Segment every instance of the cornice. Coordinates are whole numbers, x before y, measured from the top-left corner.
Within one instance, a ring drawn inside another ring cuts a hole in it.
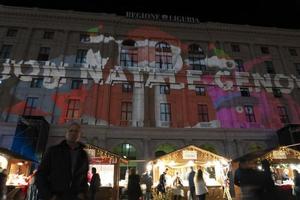
[[[26,17],[33,17],[57,20],[57,19],[64,20],[74,20],[92,22],[98,22],[101,20],[106,22],[115,23],[115,26],[119,25],[142,26],[154,26],[166,28],[173,28],[187,30],[196,30],[210,32],[216,31],[219,32],[231,32],[245,34],[258,34],[278,36],[300,37],[300,30],[296,29],[287,29],[272,27],[264,27],[248,25],[241,25],[220,23],[210,22],[205,22],[198,24],[177,23],[173,22],[166,22],[126,18],[125,16],[118,16],[115,14],[100,13],[84,12],[74,11],[68,10],[68,11],[49,9],[34,8],[16,7],[0,5],[0,10],[1,15],[8,15]]]

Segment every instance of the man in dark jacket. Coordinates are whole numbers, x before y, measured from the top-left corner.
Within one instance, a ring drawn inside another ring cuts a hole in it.
[[[95,167],[93,167],[92,170],[92,175],[93,173],[92,178],[90,184],[89,190],[90,196],[90,200],[95,200],[95,196],[98,190],[101,185],[101,182],[100,177],[98,173],[95,172],[97,172]]]
[[[62,141],[60,144],[50,147],[44,155],[41,163],[37,172],[36,182],[37,184],[39,198],[43,200],[85,200],[88,189],[87,180],[87,173],[89,169],[89,162],[87,153],[84,150],[84,145],[79,142],[81,135],[81,126],[77,123],[72,123],[69,127],[66,134],[66,140]]]
[[[190,197],[189,199],[195,200],[196,198],[195,191],[195,187],[194,180],[195,172],[193,168],[194,167],[190,167],[190,171],[191,170],[189,174],[188,175],[188,180],[190,193]]]

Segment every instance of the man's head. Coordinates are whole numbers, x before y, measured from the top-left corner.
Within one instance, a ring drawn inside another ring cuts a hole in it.
[[[193,166],[190,167],[190,168],[191,173],[192,172],[194,171]]]
[[[72,122],[69,126],[65,136],[67,141],[67,142],[71,143],[75,143],[78,142],[81,136],[81,128],[80,124],[76,123],[77,122]]]
[[[167,174],[168,170],[168,168],[165,168],[165,169],[164,173]]]
[[[92,174],[96,174],[96,168],[94,167],[92,167]]]
[[[3,169],[2,172],[3,174],[7,175],[7,169]]]

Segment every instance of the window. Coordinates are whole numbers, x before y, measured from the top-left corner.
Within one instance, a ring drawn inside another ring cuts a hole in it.
[[[289,123],[289,119],[286,107],[284,106],[279,106],[277,107],[280,119],[281,122],[285,124]]]
[[[251,105],[244,105],[244,107],[246,119],[248,122],[256,122],[254,112],[253,106]]]
[[[300,63],[295,63],[294,66],[295,64],[295,68],[299,76],[300,74]]]
[[[135,46],[135,41],[131,40],[127,40],[123,42],[122,45],[120,57],[120,65],[124,67],[137,67],[138,58],[137,55],[137,48]]]
[[[67,119],[78,119],[80,116],[80,100],[78,99],[69,99],[68,104],[66,116]]]
[[[45,31],[43,37],[43,39],[53,39],[54,37],[55,32],[51,31]]]
[[[121,107],[121,120],[124,121],[128,121],[132,120],[132,102],[122,102]]]
[[[43,78],[33,78],[30,85],[31,88],[41,88],[43,84]]]
[[[292,56],[297,56],[298,55],[296,49],[290,48],[289,49],[289,54]]]
[[[209,122],[208,107],[206,104],[198,104],[198,118],[199,122]]]
[[[78,79],[74,79],[73,81],[72,79],[71,88],[72,89],[81,89],[83,82],[83,80]]]
[[[133,84],[131,83],[123,83],[122,86],[122,92],[125,93],[131,93],[133,90]]]
[[[155,64],[156,68],[164,70],[173,69],[172,60],[172,55],[171,48],[169,44],[164,42],[159,42],[155,47],[156,52],[155,53]]]
[[[12,49],[12,45],[3,45],[1,48],[0,55],[0,59],[6,59],[10,58],[11,53]]]
[[[245,72],[244,63],[242,59],[235,59],[236,67],[237,71],[240,72]]]
[[[169,85],[160,85],[160,94],[170,94],[170,90]]]
[[[249,89],[247,88],[240,88],[241,96],[245,97],[249,97],[250,95]]]
[[[233,52],[240,52],[240,46],[237,44],[231,44],[231,48]]]
[[[264,64],[265,64],[267,73],[271,74],[275,74],[275,70],[273,64],[273,62],[271,61],[265,61]]]
[[[197,86],[195,88],[196,95],[201,96],[205,96],[206,94],[206,92],[205,87]]]
[[[40,47],[40,48],[37,60],[40,61],[45,61],[49,60],[50,50],[50,48],[48,47]]]
[[[188,54],[189,65],[191,66],[192,70],[198,70],[205,71],[206,69],[205,57],[206,57],[202,49],[199,45],[195,44],[193,44],[189,46],[189,50]]]
[[[160,121],[170,122],[171,120],[171,105],[168,103],[161,103],[160,106]]]
[[[25,106],[24,110],[23,115],[30,115],[34,114],[34,112],[37,107],[38,97],[27,97]]]
[[[75,62],[81,64],[86,63],[86,58],[87,50],[83,49],[78,49],[76,54],[76,58]]]
[[[80,42],[90,42],[90,35],[87,33],[81,33],[79,38]]]
[[[269,54],[270,52],[269,53],[269,48],[267,47],[261,47],[261,50],[262,54]]]
[[[9,37],[16,37],[18,30],[17,29],[13,29],[9,28],[7,31],[7,32],[6,36]]]
[[[280,89],[278,88],[272,88],[273,93],[274,97],[282,97],[282,94]]]

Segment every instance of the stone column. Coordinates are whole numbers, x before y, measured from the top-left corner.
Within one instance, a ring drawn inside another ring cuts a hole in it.
[[[132,108],[133,108],[132,112],[132,126],[135,127],[143,127],[144,125],[144,85],[141,83],[136,82],[134,85],[133,93],[133,97]]]

